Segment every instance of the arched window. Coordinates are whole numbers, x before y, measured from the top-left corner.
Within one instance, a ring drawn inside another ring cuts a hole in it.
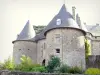
[[[61,19],[57,19],[56,21],[56,25],[60,25],[61,23]]]

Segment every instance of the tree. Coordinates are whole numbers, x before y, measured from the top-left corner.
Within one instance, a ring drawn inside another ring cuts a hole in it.
[[[55,56],[51,56],[49,63],[48,61],[47,70],[49,72],[54,72],[59,66],[60,68],[61,61],[60,63],[60,58],[59,58]]]

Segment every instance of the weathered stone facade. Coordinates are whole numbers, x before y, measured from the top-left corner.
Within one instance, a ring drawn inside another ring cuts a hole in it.
[[[46,41],[45,40],[47,39],[43,39],[37,42],[37,60],[38,62],[36,63],[42,64],[43,60],[45,60],[46,55],[45,57],[46,45]]]
[[[60,57],[61,61],[69,65],[70,66],[83,66],[81,67],[85,68],[85,47],[84,40],[84,36],[83,32],[76,29],[64,28],[62,28],[58,29],[54,29],[48,32],[46,36],[47,47],[46,52],[46,58],[47,62],[50,56],[51,55],[55,55],[59,57]],[[60,53],[58,53],[57,54],[56,49],[59,49],[60,51]]]
[[[100,40],[92,40],[91,44],[92,54],[93,55],[100,55]]]
[[[28,56],[32,59],[34,63],[37,63],[37,49],[36,42],[28,41],[17,41],[14,43],[13,50],[13,56],[15,60],[15,63],[18,64],[20,63],[20,59],[22,55],[24,55]]]
[[[86,38],[88,39],[91,46],[91,51],[92,55],[100,55],[100,37],[98,36],[93,36],[91,32],[85,31],[86,30],[85,26],[81,25],[83,26],[78,25],[75,20],[74,20],[72,15],[66,10],[65,4],[64,4],[57,15],[55,15],[55,16],[46,27],[42,30],[39,28],[38,30],[41,32],[36,31],[37,34],[35,36],[35,32],[31,27],[29,21],[28,21],[20,34],[14,42],[13,40],[14,45],[13,50],[13,54],[15,61],[17,64],[20,63],[20,59],[21,55],[25,55],[31,57],[34,63],[43,64],[47,65],[48,61],[49,60],[51,55],[54,55],[59,57],[63,63],[65,63],[70,66],[78,66],[83,68],[84,69],[86,68],[85,57],[85,44],[84,39]],[[39,27],[35,27],[35,31],[37,28]],[[34,32],[34,36],[33,34]]]

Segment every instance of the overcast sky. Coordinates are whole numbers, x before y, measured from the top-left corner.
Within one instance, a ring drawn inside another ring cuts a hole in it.
[[[12,41],[16,39],[17,33],[18,35],[24,26],[27,20],[29,19],[32,25],[47,25],[52,18],[57,14],[64,2],[64,0],[0,0],[0,61],[2,61],[7,58],[12,55],[13,47]],[[86,22],[89,25],[96,25],[94,24],[99,23],[100,25],[100,0],[66,0],[66,2],[65,3],[67,8],[69,12],[73,12],[71,11],[72,6],[75,6],[76,8],[76,12],[78,12],[81,18],[82,22]]]

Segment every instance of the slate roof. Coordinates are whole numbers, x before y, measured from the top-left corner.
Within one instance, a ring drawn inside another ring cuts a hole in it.
[[[86,25],[86,27],[90,33],[92,33],[93,36],[100,36],[100,25]]]
[[[35,36],[35,32],[32,25],[30,25],[29,19],[26,24],[20,34],[18,35],[17,40],[28,40],[34,37]]]
[[[85,34],[85,31],[79,28],[78,24],[76,22],[73,18],[73,17],[66,9],[65,5],[64,3],[59,12],[50,22],[44,29],[44,30],[37,35],[36,34],[35,38],[32,38],[37,41],[45,38],[45,36],[46,32],[52,29],[58,28],[62,28],[66,27],[69,28],[67,27],[72,28],[78,29],[84,32]],[[61,24],[60,25],[56,25],[56,23],[57,19],[61,19]]]
[[[65,4],[63,4],[63,5],[59,12],[50,22],[45,29],[45,33],[50,30],[52,29],[59,28],[67,27],[79,29],[81,30],[76,22],[73,18],[73,17],[66,9]],[[57,19],[61,19],[61,24],[60,25],[56,25]],[[84,30],[83,29],[83,31],[84,31]]]

